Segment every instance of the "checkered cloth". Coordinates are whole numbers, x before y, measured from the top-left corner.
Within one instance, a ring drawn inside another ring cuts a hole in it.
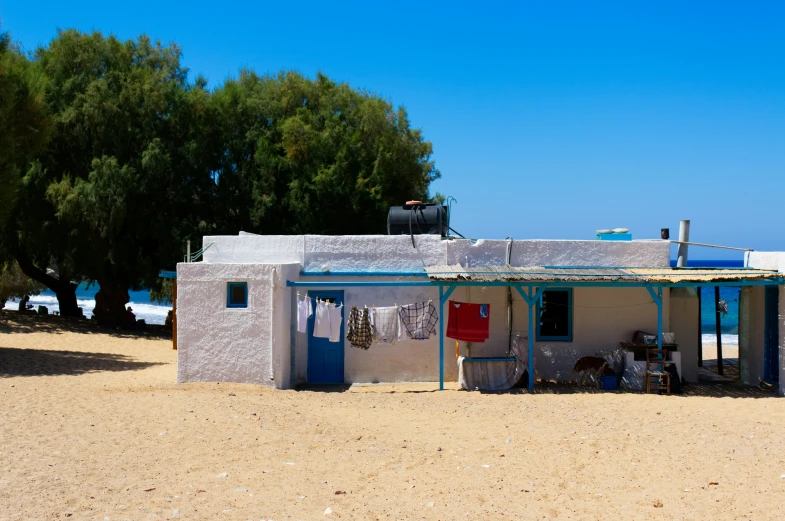
[[[430,335],[434,333],[438,317],[438,313],[436,308],[430,301],[404,305],[400,306],[399,315],[403,326],[407,334],[411,339],[420,340],[428,339]]]
[[[397,307],[380,307],[372,309],[371,318],[374,334],[374,341],[380,343],[394,344],[399,340],[401,332],[399,325],[400,319]]]
[[[369,315],[368,309],[360,310],[354,305],[349,313],[348,322],[348,331],[347,338],[353,347],[355,347],[367,350],[370,346],[373,340],[373,332]]]

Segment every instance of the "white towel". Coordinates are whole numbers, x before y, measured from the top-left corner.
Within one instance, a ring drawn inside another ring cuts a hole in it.
[[[297,306],[297,331],[301,333],[307,333],[308,319],[313,313],[310,299],[308,297],[304,297],[302,300],[298,299]]]
[[[343,305],[337,306],[334,304],[328,304],[328,310],[330,322],[330,334],[329,338],[330,342],[337,342],[341,341],[341,337],[340,333],[342,320]]]
[[[330,315],[328,309],[328,303],[324,301],[317,301],[316,306],[314,329],[313,336],[317,338],[331,338]]]

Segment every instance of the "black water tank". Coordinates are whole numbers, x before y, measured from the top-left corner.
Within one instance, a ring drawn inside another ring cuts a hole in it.
[[[447,214],[447,207],[436,204],[408,203],[402,206],[390,207],[387,226],[388,235],[432,234],[444,236],[448,235]]]

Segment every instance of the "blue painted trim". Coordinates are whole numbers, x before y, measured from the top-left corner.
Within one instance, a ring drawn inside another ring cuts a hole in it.
[[[170,279],[176,279],[177,275],[176,271],[161,270],[159,273],[159,278]]]
[[[528,306],[528,330],[527,334],[528,340],[528,389],[533,391],[535,379],[534,354],[534,339],[533,330],[535,319],[535,309],[534,302],[537,298],[537,295],[541,294],[542,288],[533,296],[531,296],[532,288],[530,288],[530,302]]]
[[[457,284],[453,283],[448,288],[445,293],[443,285],[439,285],[439,297],[440,307],[439,311],[440,335],[440,390],[443,390],[444,386],[444,318],[443,313],[445,304],[451,295],[457,287]]]
[[[375,287],[396,286],[411,287],[440,286],[444,284],[433,281],[346,281],[342,282],[338,281],[323,282],[309,281],[287,281],[287,287]]]
[[[751,280],[743,280],[731,282],[678,282],[674,283],[664,282],[634,281],[611,281],[607,282],[587,281],[500,281],[486,282],[464,281],[343,281],[318,282],[314,281],[287,281],[287,287],[383,287],[387,286],[416,287],[435,287],[453,284],[460,286],[489,287],[502,287],[513,286],[538,287],[542,286],[555,287],[650,287],[654,285],[665,287],[716,287],[776,286],[785,284],[785,278],[779,277],[775,279]]]
[[[439,300],[440,304],[439,315],[439,326],[440,330],[439,339],[439,364],[440,378],[439,389],[444,390],[444,319],[443,315],[445,295],[443,286],[439,286]],[[450,292],[455,288],[451,287]]]
[[[597,240],[608,241],[632,241],[632,233],[597,233],[596,236]]]
[[[464,363],[465,362],[506,362],[517,361],[517,358],[513,357],[488,357],[486,358],[478,357],[476,358],[463,358]]]
[[[227,308],[232,308],[236,309],[248,307],[248,291],[247,282],[228,282],[227,285],[227,297],[226,295]],[[231,291],[233,287],[242,287],[244,291],[244,296],[243,301],[238,303],[231,301]]]
[[[537,321],[536,328],[536,340],[539,342],[543,341],[568,342],[573,342],[573,292],[572,288],[561,288],[555,289],[548,287],[542,292],[538,292],[540,297],[536,299],[536,317],[541,316],[541,308],[542,296],[545,291],[562,292],[567,292],[568,296],[568,334],[563,336],[544,336],[540,334],[540,326],[539,321]]]
[[[551,269],[637,269],[647,269],[651,270],[668,268],[668,266],[613,266],[591,265],[580,265],[576,266],[570,265],[546,265],[542,268]],[[689,266],[685,267],[678,267],[678,271],[713,270],[726,270],[731,272],[751,270],[760,271],[767,271],[773,273],[778,273],[773,270],[760,270],[756,268],[741,266],[733,266],[729,267],[717,266]],[[670,268],[677,268],[674,263]]]
[[[427,273],[423,271],[417,272],[404,272],[382,271],[375,272],[355,271],[338,272],[306,271],[301,271],[299,276],[308,277],[321,277],[325,276],[342,277],[348,276],[357,277],[399,276],[412,277],[428,277]]]

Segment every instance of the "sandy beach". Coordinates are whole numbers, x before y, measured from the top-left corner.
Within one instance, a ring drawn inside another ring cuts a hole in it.
[[[129,520],[167,519],[288,520],[341,519],[775,519],[785,514],[785,437],[785,402],[769,393],[725,387],[691,386],[683,397],[581,390],[565,386],[495,395],[451,389],[438,393],[434,384],[353,387],[336,393],[322,390],[278,391],[256,386],[219,383],[175,385],[176,356],[166,335],[117,333],[59,321],[33,322],[0,312],[0,520],[63,519]]]

